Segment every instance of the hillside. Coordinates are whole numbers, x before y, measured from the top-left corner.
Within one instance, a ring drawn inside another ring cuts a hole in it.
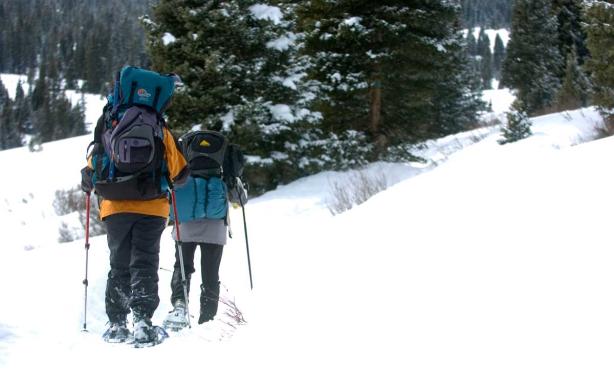
[[[335,217],[326,209],[332,183],[347,179],[348,173],[325,172],[291,183],[250,201],[246,208],[255,287],[250,292],[240,210],[231,211],[234,236],[227,246],[222,264],[223,299],[235,302],[248,323],[236,326],[225,309],[214,322],[173,335],[164,345],[138,351],[129,346],[105,344],[100,338],[106,323],[103,299],[108,257],[104,235],[93,239],[90,253],[88,321],[88,333],[82,333],[84,253],[83,240],[59,245],[51,233],[56,217],[48,200],[55,188],[73,185],[83,161],[77,153],[88,143],[87,136],[46,144],[40,154],[21,149],[0,152],[0,160],[21,176],[18,181],[0,183],[1,202],[11,204],[0,211],[4,244],[0,251],[1,294],[10,298],[0,305],[0,366],[11,368],[54,366],[107,368],[111,365],[168,367],[202,362],[213,367],[294,367],[545,368],[609,367],[614,363],[608,354],[612,341],[614,299],[606,292],[614,275],[607,214],[614,204],[606,194],[614,183],[609,159],[614,153],[612,138],[590,142],[600,118],[592,108],[534,119],[534,136],[519,143],[499,146],[497,129],[485,132],[484,139],[476,143],[477,133],[443,139],[429,145],[433,165],[379,163],[369,168],[369,173],[387,176],[393,186],[354,209]],[[153,319],[158,325],[170,307],[168,299],[173,246],[168,229],[163,236],[160,277],[161,303]],[[21,170],[36,163],[41,173]]]

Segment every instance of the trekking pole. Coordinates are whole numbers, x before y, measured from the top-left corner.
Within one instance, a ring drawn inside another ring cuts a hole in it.
[[[168,181],[171,192],[171,196],[175,218],[176,242],[176,250],[179,257],[183,291],[186,306],[186,310],[188,325],[189,329],[191,327],[189,308],[189,300],[187,288],[187,282],[185,274],[184,262],[180,234],[180,224],[177,209],[176,203],[176,199],[174,187],[169,179]]]
[[[86,253],[85,264],[85,278],[83,282],[85,290],[84,296],[84,320],[83,327],[82,331],[87,332],[87,300],[88,278],[88,272],[89,250],[90,246],[89,241],[89,236],[90,214],[90,192],[86,192],[86,216],[85,239],[85,249]]]
[[[246,221],[245,209],[243,203],[241,194],[239,192],[239,186],[235,186],[236,188],[237,193],[240,205],[242,209],[243,220],[244,226],[244,230],[246,245],[247,257],[249,274],[250,282],[250,289],[253,290],[253,284],[252,275],[251,264],[249,247],[248,236]]]

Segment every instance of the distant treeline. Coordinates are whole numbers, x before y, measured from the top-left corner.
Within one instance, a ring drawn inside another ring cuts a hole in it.
[[[463,26],[468,28],[481,27],[497,29],[502,28],[510,28],[511,22],[511,16],[514,0],[461,0]]]
[[[2,0],[0,4],[0,73],[34,74],[41,64],[45,64],[48,78],[59,78],[64,80],[69,88],[75,87],[78,80],[86,81],[83,86],[84,92],[101,93],[105,91],[105,83],[112,79],[113,71],[127,62],[147,66],[148,59],[145,49],[145,36],[138,17],[148,12],[152,5],[152,1],[100,0]]]
[[[160,71],[179,73],[186,87],[176,92],[167,121],[176,134],[198,127],[220,131],[242,147],[250,160],[245,172],[253,192],[257,193],[319,171],[354,168],[370,162],[411,160],[414,144],[476,127],[485,108],[479,94],[496,79],[516,92],[518,111],[528,116],[597,104],[611,122],[613,109],[611,60],[614,14],[610,1],[587,3],[580,0],[479,0],[458,2],[446,0],[402,0],[379,2],[348,0],[246,0],[210,1],[160,0],[148,3],[113,0],[5,0],[0,5],[0,32],[0,72],[28,74],[31,91],[16,91],[15,99],[8,98],[8,92],[0,85],[0,149],[54,140],[82,132],[82,107],[70,108],[63,94],[65,88],[75,88],[82,79],[84,92],[108,93],[114,72],[127,63]],[[474,37],[463,38],[463,27],[501,28],[509,25],[511,38],[505,49],[500,38],[489,40],[484,31]],[[514,5],[510,23],[509,8]]]
[[[77,79],[85,81],[82,87],[85,92],[96,93],[104,93],[115,71],[125,63],[146,66],[150,64],[145,44],[145,35],[138,19],[141,15],[149,13],[158,0],[2,0],[0,6],[0,73],[12,73],[23,74],[34,73],[41,63],[46,63],[48,74],[52,79],[56,75],[66,80],[68,87],[75,87]],[[462,0],[462,22],[464,27],[484,26],[488,28],[509,28],[510,23],[512,0]]]

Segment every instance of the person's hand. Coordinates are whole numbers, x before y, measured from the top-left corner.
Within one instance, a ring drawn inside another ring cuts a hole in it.
[[[91,193],[93,189],[93,182],[92,178],[93,174],[93,170],[90,167],[86,166],[81,171],[81,190],[86,193]]]

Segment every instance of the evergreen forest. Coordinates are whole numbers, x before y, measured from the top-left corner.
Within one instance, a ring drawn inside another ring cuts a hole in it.
[[[0,73],[28,75],[28,91],[19,85],[12,98],[0,82],[0,150],[27,145],[35,150],[41,143],[85,133],[83,104],[71,105],[64,92],[68,90],[105,95],[111,91],[114,74],[125,64],[178,74],[184,82],[167,113],[169,125],[178,136],[196,126],[220,131],[242,147],[248,159],[246,178],[256,194],[320,170],[353,168],[378,160],[394,161],[412,159],[411,148],[419,142],[478,127],[480,114],[489,108],[481,100],[481,90],[505,87],[516,91],[515,111],[522,117],[596,104],[610,121],[614,72],[607,56],[612,42],[613,1],[549,0],[415,0],[389,0],[377,2],[362,0],[262,0],[202,1],[166,0],[147,1],[91,0],[0,0]],[[506,46],[499,35],[492,41],[483,29],[507,28],[512,36]],[[477,37],[466,29],[482,28]]]

